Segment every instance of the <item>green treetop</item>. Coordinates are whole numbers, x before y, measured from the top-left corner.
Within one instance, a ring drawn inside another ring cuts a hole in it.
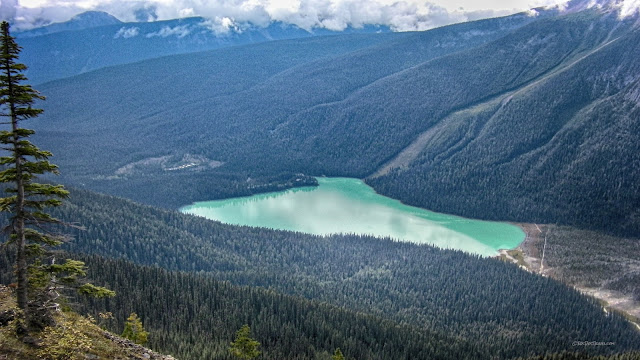
[[[148,333],[144,330],[142,322],[136,313],[131,313],[127,320],[123,332],[121,336],[132,341],[135,343],[142,345],[146,344],[148,337]]]
[[[244,325],[236,332],[236,336],[235,341],[231,342],[231,346],[229,350],[233,356],[242,359],[252,359],[257,357],[261,353],[258,350],[260,343],[250,337],[250,328],[248,325]]]

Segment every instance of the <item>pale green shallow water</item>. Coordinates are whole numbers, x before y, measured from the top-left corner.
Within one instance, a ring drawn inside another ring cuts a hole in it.
[[[519,245],[526,235],[519,227],[506,223],[492,222],[475,220],[437,213],[403,204],[399,201],[378,194],[361,180],[349,178],[318,178],[319,186],[293,189],[284,191],[223,200],[199,202],[181,208],[180,211],[231,224],[244,225],[302,232],[320,235],[343,233],[367,234],[417,243],[427,243],[443,248],[452,248],[487,256],[496,255],[498,249],[510,249]]]

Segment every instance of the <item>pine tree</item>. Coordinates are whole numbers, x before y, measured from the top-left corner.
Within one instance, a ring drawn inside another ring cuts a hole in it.
[[[142,345],[146,344],[148,337],[148,333],[144,330],[142,322],[136,313],[131,313],[127,320],[123,332],[121,336],[132,341],[135,343]]]
[[[244,325],[237,331],[235,341],[231,342],[231,346],[229,350],[233,356],[242,359],[252,359],[257,357],[261,353],[258,350],[260,343],[250,337],[250,329],[248,325]]]
[[[10,234],[8,242],[15,246],[16,252],[17,304],[29,326],[42,327],[52,324],[49,305],[56,309],[58,303],[50,304],[59,296],[58,291],[61,285],[76,287],[82,293],[100,296],[114,296],[114,292],[88,284],[79,285],[74,281],[85,274],[84,263],[69,261],[63,264],[46,264],[41,261],[49,248],[61,244],[63,236],[43,229],[48,225],[62,223],[45,212],[45,208],[60,206],[69,193],[60,185],[38,183],[34,181],[37,175],[58,174],[57,166],[49,162],[50,152],[41,150],[27,139],[35,131],[20,127],[20,122],[38,116],[43,110],[31,107],[36,100],[44,100],[43,96],[29,85],[20,84],[27,79],[22,73],[27,67],[17,62],[21,49],[10,34],[8,22],[4,21],[0,26],[0,115],[9,120],[2,123],[10,125],[10,130],[0,130],[0,142],[8,156],[0,157],[0,165],[3,169],[0,173],[0,182],[8,184],[4,189],[11,196],[0,198],[0,211],[10,212],[9,224],[4,231]]]
[[[337,348],[335,351],[333,357],[332,355],[332,360],[345,360],[344,356],[341,351],[340,348]]]

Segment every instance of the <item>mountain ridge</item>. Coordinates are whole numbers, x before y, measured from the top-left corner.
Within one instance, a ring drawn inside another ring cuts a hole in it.
[[[118,24],[122,24],[121,21],[109,13],[101,11],[86,11],[86,12],[79,14],[64,22],[54,23],[31,29],[22,31],[18,31],[14,34],[18,39],[28,37],[32,37],[56,33],[66,31],[75,31],[88,29],[103,26]]]
[[[523,15],[450,26],[422,33],[351,35],[276,42],[156,60],[94,72],[79,77],[47,84],[40,90],[50,97],[44,104],[45,114],[35,123],[38,134],[68,168],[66,180],[92,185],[95,189],[147,201],[133,183],[144,184],[142,178],[102,180],[113,176],[116,169],[146,157],[193,154],[226,164],[208,173],[213,178],[225,172],[252,178],[280,173],[368,177],[408,147],[418,136],[452,115],[451,126],[443,126],[407,167],[366,181],[380,193],[432,210],[485,219],[536,222],[557,222],[638,236],[640,224],[635,218],[640,197],[631,185],[640,175],[634,156],[634,132],[623,138],[612,135],[614,158],[629,160],[617,170],[606,163],[609,155],[599,150],[608,142],[598,133],[607,122],[628,128],[636,126],[633,81],[640,71],[632,60],[639,34],[634,18],[620,19],[613,13],[594,10],[532,18]],[[173,196],[168,189],[155,196],[154,205],[177,207],[203,198]],[[79,144],[60,144],[46,134],[62,131]],[[83,157],[71,158],[78,153],[72,146],[88,148]],[[177,181],[178,175],[159,174],[166,182]],[[75,110],[79,104],[93,104],[80,114]],[[145,132],[144,146],[140,146],[139,131]],[[208,199],[219,197],[214,190],[209,192]],[[568,131],[573,125],[582,135]],[[280,54],[286,53],[291,61],[284,61]],[[455,113],[475,106],[474,111]],[[604,171],[612,176],[597,177]]]
[[[391,32],[388,27],[371,25],[360,28],[349,27],[340,32],[323,29],[307,30],[280,22],[274,22],[265,27],[249,24],[244,29],[228,28],[218,28],[207,19],[199,17],[148,22],[124,23],[120,22],[104,23],[98,26],[88,26],[80,24],[72,19],[66,23],[50,25],[54,30],[45,27],[17,34],[23,50],[21,58],[28,67],[26,75],[32,83],[38,84],[67,77],[110,66],[132,63],[163,56],[190,53],[275,40],[303,38],[324,35],[386,33]]]

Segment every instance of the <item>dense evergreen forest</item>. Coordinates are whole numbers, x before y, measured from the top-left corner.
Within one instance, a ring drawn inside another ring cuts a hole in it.
[[[98,256],[85,256],[81,259],[90,265],[92,277],[97,283],[107,283],[122,296],[102,300],[78,298],[73,306],[99,319],[99,313],[112,312],[113,318],[98,320],[99,324],[116,333],[122,332],[124,321],[131,312],[135,312],[143,319],[145,329],[150,332],[149,347],[182,359],[232,359],[227,350],[236,330],[244,324],[249,324],[256,339],[261,343],[262,359],[329,359],[335,348],[341,348],[348,359],[490,359],[495,357],[488,344],[476,343],[455,335],[435,332],[423,327],[407,325],[315,301],[306,300],[259,288],[238,287],[202,274],[169,271],[154,267],[135,265],[127,261],[106,259]],[[581,360],[619,360],[636,359],[629,356],[596,357],[585,354],[571,353],[526,359]]]
[[[117,173],[120,168],[150,158],[170,156],[180,159],[186,154],[198,154],[212,160],[221,160],[225,165],[219,169],[198,168],[184,173],[198,177],[206,172],[209,178],[227,177],[231,174],[242,174],[255,178],[287,172],[298,173],[279,144],[263,144],[263,135],[274,129],[289,111],[298,111],[315,104],[339,99],[362,87],[395,73],[446,54],[476,46],[501,37],[511,30],[533,21],[531,17],[521,14],[505,18],[485,20],[437,29],[427,32],[337,36],[275,42],[151,60],[150,62],[110,68],[43,85],[38,88],[49,97],[42,105],[46,111],[41,120],[34,122],[39,140],[46,146],[53,147],[57,160],[64,169],[63,176],[77,184],[91,184],[102,190],[126,196],[144,202],[167,207],[185,205],[184,199],[164,189],[195,189],[196,195],[225,196],[229,192],[217,193],[221,187],[208,188],[217,181],[194,180],[157,168],[143,167],[139,173]],[[238,151],[238,146],[250,146],[261,157],[271,154],[281,159],[282,165],[259,158],[247,161],[249,157]],[[115,121],[125,120],[125,127],[118,130],[111,128]],[[148,190],[147,180],[160,187],[158,191]],[[155,94],[145,87],[148,83],[152,89],[168,91],[162,94]],[[181,116],[172,113],[181,106],[187,107]],[[243,178],[234,182],[233,187],[242,187]],[[133,83],[122,83],[123,78],[137,80]],[[164,199],[157,199],[153,192],[163,194]],[[163,100],[166,94],[175,98],[170,101]],[[80,154],[75,150],[78,145],[84,149]],[[191,139],[193,129],[200,133]],[[78,113],[78,105],[86,110]],[[112,133],[125,129],[123,134]],[[197,89],[197,95],[188,89]]]
[[[503,358],[533,355],[553,351],[571,350],[571,343],[577,339],[609,339],[616,343],[615,347],[599,347],[588,350],[608,352],[639,348],[640,336],[622,317],[614,313],[606,316],[598,303],[557,282],[522,271],[513,265],[460,252],[361,236],[341,236],[321,237],[289,232],[226,225],[196,217],[136,204],[130,201],[76,189],[72,194],[71,201],[54,214],[64,220],[76,222],[85,226],[87,230],[74,232],[75,240],[66,245],[68,251],[128,260],[138,264],[159,266],[168,270],[204,274],[239,285],[259,286],[281,293],[325,302],[399,323],[442,334],[452,334],[480,349]]]
[[[329,359],[336,347],[342,349],[349,359],[475,359],[488,358],[488,352],[452,334],[439,333],[420,327],[405,325],[319,302],[284,295],[264,289],[233,286],[226,282],[216,281],[211,276],[168,271],[153,267],[141,267],[127,262],[92,257],[83,259],[91,266],[94,279],[107,283],[119,293],[128,295],[107,300],[85,303],[83,309],[91,313],[101,309],[113,312],[116,321],[109,323],[109,328],[116,332],[120,331],[128,314],[134,311],[143,318],[145,327],[151,333],[149,346],[182,359],[232,359],[227,349],[235,331],[245,324],[250,325],[254,337],[260,342],[264,359]]]

